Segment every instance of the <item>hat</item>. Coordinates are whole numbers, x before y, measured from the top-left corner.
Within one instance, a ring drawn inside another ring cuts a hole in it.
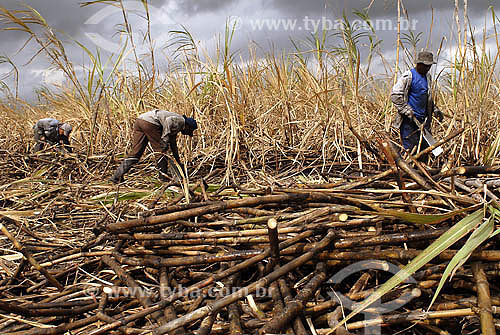
[[[183,115],[185,122],[185,126],[184,133],[190,136],[193,136],[193,131],[197,129],[198,128],[196,120],[193,118],[187,117],[184,115]]]
[[[68,137],[72,130],[72,126],[71,125],[67,123],[64,123],[60,125],[59,128],[63,130],[65,136]]]
[[[428,51],[421,51],[423,52],[419,52],[417,56],[416,61],[417,64],[422,63],[422,64],[429,65],[436,64],[436,63],[433,59],[433,53]]]

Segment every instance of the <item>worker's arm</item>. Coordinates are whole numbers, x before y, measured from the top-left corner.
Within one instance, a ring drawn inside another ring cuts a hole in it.
[[[61,136],[61,140],[63,144],[63,147],[67,152],[72,153],[72,147],[70,145],[69,138],[66,136]]]
[[[44,144],[43,142],[46,140],[43,128],[39,127],[38,122],[33,127],[34,134],[34,138],[36,142],[34,150],[36,152],[43,150]]]
[[[183,175],[185,172],[185,168],[183,164],[181,162],[178,150],[177,143],[177,136],[172,136],[170,140],[170,145],[174,158],[179,165],[179,167]]]
[[[169,145],[175,160],[180,164],[180,158],[178,153],[177,140],[177,135],[181,130],[184,125],[183,117],[173,116],[162,117],[160,114],[159,120],[162,126],[162,132],[161,143],[164,151],[168,150]]]
[[[169,140],[171,151],[172,149],[172,154],[176,161],[181,167],[182,165],[178,151],[177,140],[177,136],[171,136]]]
[[[432,119],[432,116],[436,117],[439,121],[442,121],[444,116],[442,112],[435,103],[434,96],[434,91],[433,86],[430,84],[429,89],[430,95],[428,98],[428,103],[430,103],[432,108],[428,108],[428,112],[432,115],[428,118],[429,122],[429,126]],[[430,73],[427,73],[427,83],[431,83],[431,77]]]
[[[443,121],[444,116],[442,112],[433,101],[433,115],[437,117],[437,118],[440,122]]]
[[[38,122],[33,126],[34,136],[35,140],[40,141],[44,141],[45,139],[45,137],[44,128],[38,124],[40,123]]]
[[[162,127],[161,144],[164,151],[168,150],[169,144],[173,152],[173,147],[172,143],[175,142],[175,138],[178,131],[177,126],[175,118],[169,116],[165,117],[165,116],[159,113],[158,117],[160,124],[161,122]],[[173,136],[174,140],[171,140]]]
[[[399,78],[397,82],[393,87],[391,94],[391,100],[394,105],[399,113],[408,117],[411,119],[414,115],[414,111],[408,103],[407,98],[410,85],[411,81],[411,73],[406,72]]]

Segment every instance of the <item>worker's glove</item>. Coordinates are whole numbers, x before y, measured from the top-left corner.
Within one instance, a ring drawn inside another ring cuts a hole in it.
[[[435,112],[436,116],[440,122],[442,122],[444,117],[443,112],[438,109],[436,109]]]
[[[399,112],[403,115],[411,119],[413,119],[414,115],[414,112],[412,108],[408,105],[407,105]]]

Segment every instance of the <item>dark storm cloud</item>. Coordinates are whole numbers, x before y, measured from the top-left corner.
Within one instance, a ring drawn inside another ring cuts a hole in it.
[[[27,65],[35,53],[39,50],[39,46],[32,39],[28,44],[23,46],[30,36],[26,33],[18,31],[8,31],[0,30],[0,54],[8,56],[20,70],[20,95],[26,97],[32,95],[33,89],[43,84],[45,79],[50,77],[51,71],[50,64],[43,53],[38,56]],[[35,9],[46,21],[63,41],[69,40],[67,36],[78,36],[81,32],[82,23],[95,9],[80,8],[79,1],[37,0],[26,1],[23,3],[13,0],[1,0],[0,6],[9,10],[29,10],[22,4],[25,4]],[[77,54],[81,54],[81,51],[71,45],[65,45],[67,53],[71,57]],[[37,25],[31,24],[30,28],[37,33],[41,33],[41,27]],[[0,29],[15,26],[7,22],[2,22]],[[12,84],[13,78],[4,80],[7,84]],[[24,50],[19,50],[22,46]],[[12,85],[9,85],[13,91]]]
[[[289,0],[266,1],[277,10],[292,15],[304,15],[304,13],[320,13],[340,16],[344,11],[347,15],[355,9],[361,10],[368,9],[371,16],[384,16],[397,14],[397,2],[393,0],[381,0],[377,1],[361,0],[354,1],[342,0],[319,0],[311,1]],[[417,9],[418,11],[427,10],[431,6],[429,1],[424,5],[417,1],[413,1],[414,4],[404,5],[409,10]],[[437,1],[433,8],[445,8],[450,6],[446,1]]]
[[[81,28],[82,22],[96,9],[89,7],[81,8],[79,4],[82,1],[68,0],[64,1],[58,0],[31,0],[22,2],[37,10],[40,14],[54,29],[63,31],[70,35],[76,35]],[[25,9],[18,0],[2,0],[0,3],[1,6],[10,10],[17,9]]]
[[[198,14],[204,12],[213,12],[225,7],[240,2],[237,0],[183,0],[179,1],[174,1],[177,5],[181,9],[186,13],[191,14]]]
[[[181,24],[185,25],[195,39],[201,41],[209,52],[215,49],[216,42],[214,36],[223,36],[227,17],[238,17],[243,24],[236,32],[231,46],[233,50],[239,50],[241,55],[245,56],[250,41],[258,49],[260,55],[270,52],[275,54],[293,49],[290,39],[303,44],[312,32],[305,29],[286,30],[282,29],[255,28],[254,21],[259,19],[296,18],[298,26],[302,25],[305,17],[317,20],[324,18],[337,19],[345,12],[353,20],[352,9],[365,9],[371,4],[369,15],[371,19],[390,19],[394,21],[397,15],[397,0],[375,0],[372,5],[370,0],[249,0],[150,0],[150,7],[154,18],[152,24],[154,38],[157,42],[157,48],[164,52],[162,48],[169,30],[179,29]],[[103,47],[89,38],[89,33],[97,33],[106,41],[119,41],[118,25],[122,23],[121,15],[116,13],[102,20],[97,24],[89,24],[87,20],[107,6],[101,5],[94,5],[82,8],[80,4],[84,0],[25,0],[24,2],[37,10],[56,31],[62,31],[72,38],[62,34],[58,34],[65,42],[66,51],[74,64],[88,63],[85,53],[75,43],[68,43],[73,38],[81,42],[94,52]],[[20,69],[22,94],[27,94],[47,78],[57,78],[57,74],[50,73],[49,63],[43,54],[37,57],[33,63],[28,66],[23,66],[39,48],[33,41],[20,53],[16,53],[27,37],[24,33],[0,30],[0,55],[4,54],[10,57]],[[430,8],[434,8],[434,25],[430,48],[435,51],[443,37],[449,39],[451,28],[454,24],[453,11],[454,0],[435,0],[423,2],[416,0],[402,0],[410,18],[417,20],[416,32],[423,32],[419,48],[424,47],[427,40],[431,21]],[[485,16],[491,24],[491,15],[488,11],[489,5],[494,5],[496,1],[481,0],[469,1],[469,14],[472,24],[482,28]],[[381,52],[390,56],[393,52],[396,39],[395,30],[377,30],[377,37],[383,41]],[[130,14],[129,19],[133,29],[139,36],[144,30],[144,20],[136,15]],[[18,0],[0,0],[0,6],[10,9],[21,8]],[[170,16],[175,26],[165,24]],[[455,42],[447,40],[446,48]],[[161,13],[165,8],[168,13],[166,17]],[[104,51],[102,55],[110,55]],[[135,40],[141,40],[140,36]]]
[[[369,9],[369,13],[372,17],[397,15],[397,0],[377,0],[372,2],[371,0],[359,0],[355,1],[343,0],[316,0],[312,1],[294,0],[264,0],[263,2],[268,6],[276,9],[281,12],[293,15],[304,15],[304,13],[326,13],[338,15],[344,11],[349,14],[353,9]],[[403,1],[403,7],[407,10],[409,14],[414,15],[428,11],[432,8],[437,10],[453,8],[454,4],[452,0],[445,1],[443,0],[436,0],[423,2],[414,0],[412,1]],[[468,2],[469,13],[472,14],[482,13],[491,6],[495,5],[495,0],[475,0]],[[462,0],[460,6],[463,7]]]

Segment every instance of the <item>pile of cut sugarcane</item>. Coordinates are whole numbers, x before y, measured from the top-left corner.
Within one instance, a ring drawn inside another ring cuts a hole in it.
[[[38,222],[33,212],[27,221],[9,211],[1,212],[0,305],[0,333],[9,335],[72,334],[361,334],[368,330],[385,334],[472,334],[476,333],[493,334],[500,329],[499,305],[500,248],[497,235],[482,242],[445,284],[432,307],[428,307],[447,265],[470,235],[463,231],[459,241],[425,262],[411,277],[393,288],[378,302],[339,326],[340,321],[372,293],[459,221],[488,205],[497,207],[500,167],[468,166],[445,169],[426,169],[416,156],[405,160],[395,153],[390,165],[380,165],[383,171],[374,171],[374,164],[361,175],[351,175],[327,184],[285,183],[272,187],[255,189],[236,185],[214,189],[201,179],[164,203],[157,196],[146,206],[121,206],[117,203],[91,206],[82,199],[71,206],[67,213],[57,213]],[[1,189],[15,205],[18,184],[10,183]],[[72,220],[89,227],[81,237],[82,230],[71,230]],[[66,198],[83,187],[64,188]],[[86,206],[87,212],[100,210],[101,215],[84,216]],[[39,206],[51,206],[43,193],[38,199],[46,199]],[[22,211],[31,205],[24,203],[15,208]],[[493,216],[493,229],[499,222]],[[160,188],[166,192],[172,184]]]

